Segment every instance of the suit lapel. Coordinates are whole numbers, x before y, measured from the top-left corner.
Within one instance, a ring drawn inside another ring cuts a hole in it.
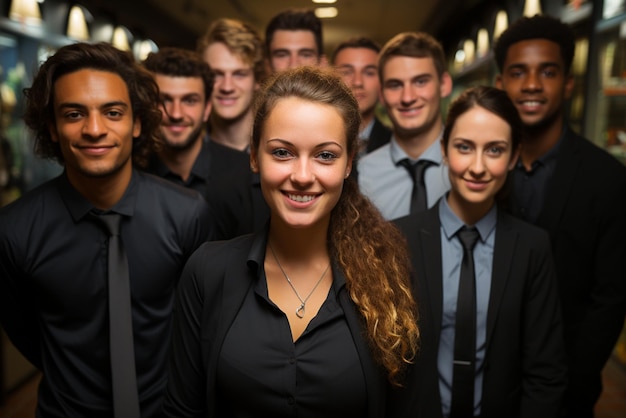
[[[570,195],[574,183],[573,179],[580,167],[582,161],[579,150],[579,140],[573,132],[567,129],[558,154],[558,158],[554,173],[545,194],[543,207],[537,221],[538,225],[549,231],[552,236],[559,223],[568,201],[567,197]]]
[[[494,245],[493,264],[492,269],[491,286],[488,306],[486,340],[486,345],[488,348],[491,338],[508,280],[513,273],[511,269],[512,262],[518,237],[517,232],[512,229],[508,218],[503,212],[498,211],[498,215]]]
[[[440,222],[438,212],[438,204],[424,214],[424,222],[422,222],[418,231],[420,245],[417,250],[421,252],[421,256],[418,260],[423,267],[424,271],[423,277],[418,277],[418,282],[424,285],[417,290],[423,292],[423,296],[418,294],[419,302],[428,306],[432,320],[434,335],[439,335],[441,327],[443,296],[441,241]]]

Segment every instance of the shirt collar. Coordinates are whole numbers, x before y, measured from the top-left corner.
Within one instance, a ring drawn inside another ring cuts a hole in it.
[[[57,186],[62,199],[69,211],[74,221],[77,222],[86,216],[95,207],[71,185],[65,171],[57,179]],[[138,185],[140,173],[133,169],[130,182],[122,197],[109,211],[128,216],[133,216],[135,204],[139,190]]]
[[[417,160],[414,160],[408,156],[400,146],[393,135],[390,142],[390,155],[395,166],[400,161],[407,158],[413,162],[416,162],[420,160],[427,160],[438,166],[442,163],[443,159],[440,142],[442,134],[440,133],[436,140],[427,148]]]
[[[254,277],[260,278],[264,264],[265,255],[269,230],[269,221],[263,230],[255,234],[254,239],[249,252],[247,261],[247,265]],[[333,282],[332,286],[336,294],[345,285],[346,281],[345,277],[340,267],[334,261],[331,266],[333,274]]]
[[[447,239],[451,240],[454,235],[465,225],[461,219],[455,214],[449,206],[447,200],[447,193],[440,201],[438,211],[439,209],[439,216],[442,227]],[[497,218],[497,206],[494,204],[487,214],[474,225],[478,231],[482,242],[485,242],[487,238],[495,229]]]
[[[208,135],[205,135],[202,140],[202,145],[199,153],[191,169],[190,178],[196,177],[204,180],[209,177],[210,166],[210,161],[211,155],[208,144],[209,139]],[[151,157],[150,166],[155,174],[160,177],[173,176],[181,177],[177,174],[172,172],[156,154]]]
[[[539,165],[545,166],[556,160],[558,156],[561,147],[567,132],[567,127],[564,125],[560,138],[554,146],[544,154],[535,160],[532,164],[531,172]],[[521,158],[518,158],[517,162],[516,167],[525,171],[526,171]]]
[[[375,119],[376,118],[372,118],[372,119],[367,125],[364,129],[359,132],[359,138],[362,139],[369,139],[371,135],[371,131],[372,131]]]

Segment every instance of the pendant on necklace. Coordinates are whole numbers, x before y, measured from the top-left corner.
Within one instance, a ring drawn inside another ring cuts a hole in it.
[[[297,309],[295,313],[296,313],[296,316],[302,319],[305,315],[305,305],[303,302]]]

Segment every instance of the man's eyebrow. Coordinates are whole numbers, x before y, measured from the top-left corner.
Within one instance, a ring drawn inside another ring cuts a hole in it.
[[[57,107],[61,109],[70,108],[79,108],[83,109],[88,107],[82,103],[74,102],[62,102]],[[129,104],[124,101],[112,101],[110,102],[106,102],[97,107],[101,108],[116,107],[114,106],[128,108]]]

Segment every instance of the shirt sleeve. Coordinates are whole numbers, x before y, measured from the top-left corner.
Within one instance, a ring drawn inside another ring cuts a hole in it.
[[[183,271],[177,291],[176,302],[173,318],[173,325],[169,366],[169,379],[163,408],[164,416],[171,417],[194,417],[206,416],[206,371],[203,365],[203,359],[201,335],[203,311],[205,306],[204,291],[202,280],[206,280],[205,264],[206,254],[205,247],[200,247],[190,258]]]
[[[18,350],[37,368],[41,368],[40,329],[37,314],[38,310],[35,304],[35,296],[29,288],[24,265],[20,260],[19,251],[20,246],[19,237],[12,237],[8,229],[0,226],[0,321],[9,338]],[[10,222],[6,216],[0,216],[0,224],[6,227]]]
[[[198,195],[188,226],[186,244],[187,242],[187,257],[189,257],[202,243],[216,239],[217,232],[216,223],[208,203],[202,197]]]

